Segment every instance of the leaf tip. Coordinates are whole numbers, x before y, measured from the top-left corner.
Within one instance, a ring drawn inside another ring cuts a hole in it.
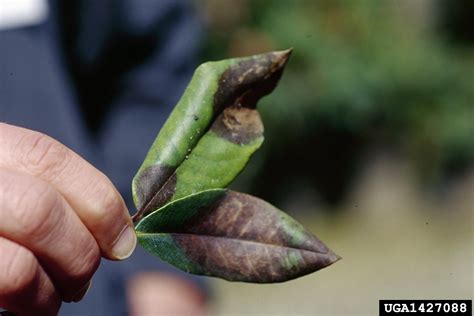
[[[328,255],[329,262],[328,266],[333,264],[342,259],[343,258],[332,251],[330,250],[327,255]]]
[[[285,50],[277,51],[273,52],[273,53],[276,57],[276,61],[283,66],[285,66],[291,55],[293,51],[293,47],[291,47]]]

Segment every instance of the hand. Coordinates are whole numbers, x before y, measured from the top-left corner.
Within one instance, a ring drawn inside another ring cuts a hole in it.
[[[130,256],[136,246],[136,239],[130,217],[122,198],[107,177],[65,146],[51,138],[40,133],[1,123],[0,124],[0,306],[19,315],[53,315],[57,313],[62,301],[78,301],[84,296],[90,284],[90,279],[97,268],[102,257],[114,260],[121,260]]]

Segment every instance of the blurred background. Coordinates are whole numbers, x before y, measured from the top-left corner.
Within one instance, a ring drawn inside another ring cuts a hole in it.
[[[474,0],[121,0],[96,1],[92,0],[0,0],[0,120],[46,133],[78,152],[110,177],[134,210],[130,200],[130,182],[152,141],[191,77],[192,70],[201,62],[254,54],[293,47],[294,51],[277,89],[258,104],[266,130],[266,141],[231,187],[264,198],[302,223],[344,259],[323,270],[283,284],[255,285],[206,278],[211,284],[211,315],[378,315],[378,299],[472,299],[474,295],[473,226],[474,196]],[[160,268],[170,271],[138,248],[132,259],[119,263],[103,262],[83,303],[63,306],[63,315],[87,315],[86,306],[92,314],[124,315],[127,311],[125,285],[136,271]],[[36,2],[36,16],[19,16],[28,23],[6,27],[6,2],[12,9]],[[186,305],[185,292],[149,278],[141,278],[161,287],[163,299],[173,295],[172,306]],[[138,286],[140,299],[149,288]],[[160,305],[153,296],[150,306]]]
[[[197,0],[196,5],[208,29],[202,60],[214,60],[294,47],[294,51],[280,84],[274,93],[262,100],[259,105],[266,130],[266,142],[236,182],[234,188],[262,197],[289,213],[307,226],[344,259],[334,265],[309,276],[288,283],[267,286],[230,283],[216,279],[213,312],[217,315],[245,314],[272,315],[376,315],[379,299],[410,298],[473,298],[474,120],[474,2],[444,0],[343,1],[325,0],[312,1],[258,0],[249,1]]]

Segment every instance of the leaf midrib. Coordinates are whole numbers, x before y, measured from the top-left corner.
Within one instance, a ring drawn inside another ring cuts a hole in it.
[[[147,237],[155,235],[166,235],[164,234],[173,235],[196,236],[200,237],[215,238],[220,239],[237,240],[243,242],[251,243],[268,246],[289,249],[293,249],[297,250],[325,255],[329,254],[329,252],[322,252],[308,249],[304,248],[297,248],[288,246],[284,246],[276,244],[266,243],[253,240],[233,238],[229,237],[221,236],[207,235],[187,233],[146,233],[138,231],[136,231],[137,237],[141,237],[142,236]]]

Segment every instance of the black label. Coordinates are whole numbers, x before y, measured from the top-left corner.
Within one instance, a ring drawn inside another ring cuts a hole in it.
[[[472,300],[379,300],[379,316],[392,315],[464,315],[468,315],[472,316]]]

